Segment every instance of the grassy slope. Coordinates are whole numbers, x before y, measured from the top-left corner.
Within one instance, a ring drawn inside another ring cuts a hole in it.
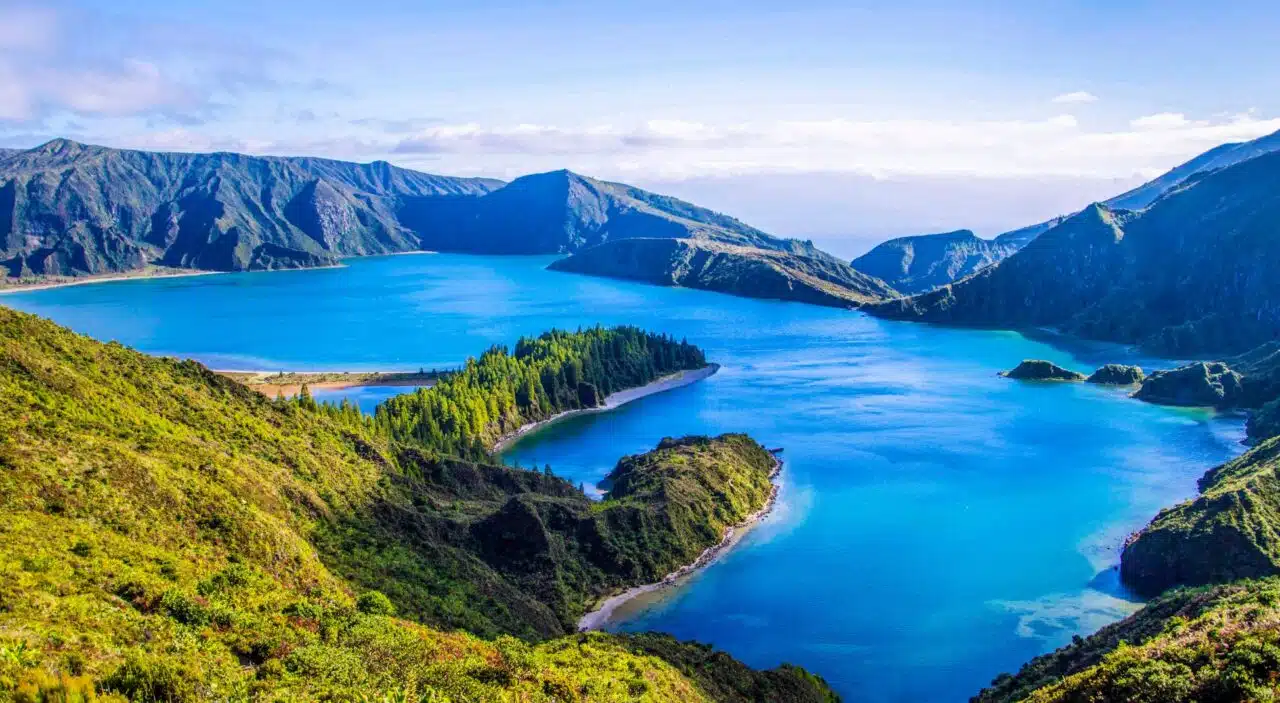
[[[442,459],[382,442],[365,421],[292,403],[279,405],[196,364],[146,357],[119,346],[96,343],[31,316],[0,309],[0,572],[13,576],[0,580],[0,700],[14,696],[13,684],[38,684],[39,672],[62,672],[146,700],[348,700],[406,689],[446,692],[455,700],[659,700],[688,699],[753,700],[761,690],[791,692],[779,700],[821,700],[827,692],[787,669],[768,674],[704,667],[680,672],[702,650],[660,639],[675,667],[624,638],[602,635],[560,637],[536,645],[506,637],[490,642],[451,628],[465,627],[481,633],[516,632],[533,641],[560,631],[601,584],[590,581],[605,569],[580,559],[553,529],[546,532],[564,569],[513,572],[485,560],[483,531],[475,528],[518,500],[588,518],[593,505],[563,481],[540,474]],[[390,600],[368,593],[374,587],[389,592]],[[424,625],[388,616],[396,610]]]
[[[1202,496],[1162,512],[1127,544],[1122,559],[1122,578],[1135,589],[1154,594],[1174,586],[1188,587],[1165,592],[1132,617],[1027,664],[1016,676],[1001,676],[975,699],[984,703],[1003,701],[1214,701],[1273,700],[1280,691],[1280,577],[1280,545],[1277,536],[1280,496],[1275,473],[1280,451],[1280,439],[1269,440],[1233,461],[1209,471],[1201,481]]]
[[[978,703],[1029,701],[1044,703],[1123,701],[1131,703],[1221,703],[1276,699],[1280,658],[1280,580],[1273,578],[1221,586],[1171,591],[1132,616],[1025,665],[1015,676],[1003,675],[972,700]]]
[[[1280,573],[1280,484],[1277,480],[1276,470],[1280,456],[1280,439],[1273,439],[1261,444],[1242,456],[1210,471],[1200,480],[1201,496],[1163,511],[1145,528],[1129,540],[1122,555],[1121,575],[1127,583],[1140,592],[1154,594],[1176,585],[1201,585]]]

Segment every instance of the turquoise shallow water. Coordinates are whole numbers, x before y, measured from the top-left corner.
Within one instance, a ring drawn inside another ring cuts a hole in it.
[[[756,666],[795,662],[822,674],[852,701],[962,701],[997,674],[1132,610],[1111,570],[1123,537],[1164,507],[1192,494],[1202,471],[1240,452],[1240,419],[1142,404],[1112,390],[1081,384],[1024,384],[995,376],[1024,358],[1046,358],[1084,371],[1104,362],[1135,360],[1151,368],[1173,362],[1134,358],[1112,346],[1037,342],[1014,333],[948,329],[875,320],[856,313],[544,272],[548,259],[434,255],[360,259],[341,269],[211,276],[91,285],[3,296],[0,303],[35,312],[101,339],[115,339],[148,352],[193,357],[217,368],[312,370],[403,369],[449,367],[489,346],[556,326],[629,323],[688,337],[724,368],[709,380],[635,402],[610,413],[574,418],[526,438],[507,452],[508,461],[553,465],[557,473],[592,485],[624,454],[645,451],[666,435],[747,431],[770,447],[786,448],[779,508],[737,548],[682,586],[614,627],[659,630],[716,644]],[[365,408],[403,388],[345,390]]]

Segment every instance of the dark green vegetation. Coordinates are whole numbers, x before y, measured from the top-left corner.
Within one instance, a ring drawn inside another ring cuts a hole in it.
[[[1086,379],[1083,374],[1065,369],[1045,360],[1025,360],[1013,369],[1000,374],[1006,377],[1021,380],[1070,381],[1081,381]]]
[[[1002,675],[972,700],[979,703],[1015,701],[1060,702],[1124,701],[1159,703],[1210,703],[1274,699],[1280,691],[1280,569],[1280,484],[1275,473],[1280,460],[1280,439],[1271,439],[1236,460],[1209,471],[1200,481],[1201,497],[1160,513],[1149,526],[1130,539],[1122,555],[1121,578],[1136,591],[1157,597],[1132,616],[1027,664],[1015,675]]]
[[[885,242],[851,263],[858,270],[881,279],[896,289],[909,294],[918,294],[959,280],[1008,258],[1041,234],[1058,225],[1066,218],[1061,217],[1003,234],[991,240],[981,239],[968,230],[898,238]],[[1106,207],[1116,210],[1139,210],[1147,207],[1160,197],[1198,175],[1225,168],[1280,149],[1280,132],[1250,142],[1223,144],[1130,191],[1103,202]]]
[[[969,230],[903,237],[884,242],[851,262],[854,269],[884,281],[895,289],[909,295],[923,292],[952,282],[999,262],[1016,252],[1037,236],[1060,222],[1061,217],[1046,222],[1006,233],[990,240],[980,238]]]
[[[888,317],[954,324],[1015,328],[1054,327],[1076,336],[1137,344],[1149,351],[1172,356],[1240,352],[1280,338],[1280,191],[1280,153],[1272,152],[1220,170],[1199,174],[1183,182],[1141,211],[1118,210],[1097,203],[1041,235],[1008,259],[953,284],[919,296],[866,307],[872,313]]]
[[[1222,362],[1195,362],[1172,370],[1154,372],[1144,381],[1134,397],[1159,404],[1185,406],[1232,407],[1240,403],[1244,392],[1241,375]]]
[[[1117,364],[1106,364],[1098,369],[1086,379],[1090,383],[1105,385],[1119,385],[1124,386],[1140,384],[1145,377],[1143,369],[1137,366]]]
[[[724,244],[704,240],[639,238],[612,241],[580,251],[572,256],[552,263],[549,269],[635,280],[661,285],[690,287],[744,296],[796,301],[829,306],[846,307],[894,297],[898,294],[883,282],[861,273],[844,263],[828,257]]]
[[[675,559],[663,556],[643,565],[646,574],[659,577],[695,560],[705,549],[720,542],[726,530],[765,508],[775,491],[771,479],[777,460],[767,451],[744,434],[727,434],[716,438],[696,437],[665,439],[652,452],[623,458],[605,480],[610,489],[601,507],[607,522],[615,526],[643,526],[634,532],[647,543],[636,545],[636,552],[643,554],[652,549],[656,555],[678,555]]]
[[[231,153],[185,154],[130,151],[56,140],[30,150],[0,153],[0,282],[54,280],[85,275],[175,269],[234,271],[333,265],[342,257],[424,250],[503,254],[568,253],[609,240],[633,237],[692,238],[825,258],[811,243],[772,237],[737,220],[672,198],[563,171],[523,177],[508,184],[493,180],[441,177],[394,167],[384,162],[358,164],[311,158],[254,157]]]
[[[653,576],[685,557],[655,548],[715,532],[696,522],[675,526],[657,518],[636,524],[611,517],[671,509],[634,493],[600,505],[548,473],[461,461],[389,437],[376,422],[348,407],[318,406],[307,397],[278,403],[194,363],[147,357],[118,345],[96,343],[40,319],[0,308],[0,574],[0,700],[58,700],[56,689],[98,689],[141,701],[360,700],[496,701],[755,700],[761,690],[777,700],[828,700],[826,686],[791,667],[755,673],[695,645],[606,635],[564,635],[590,601]],[[734,486],[755,485],[762,450],[741,437],[689,440],[707,446]],[[745,495],[736,488],[718,500],[735,506]]]
[[[1255,412],[1251,413],[1246,422],[1246,431],[1249,441],[1258,442],[1273,437],[1280,436],[1280,398],[1265,404]]]
[[[1011,703],[1018,700],[1039,703],[1086,703],[1120,701],[1128,703],[1230,703],[1274,700],[1277,693],[1277,673],[1280,669],[1280,580],[1271,578],[1203,588],[1175,590],[1153,601],[1135,615],[1026,664],[1016,675],[1002,675],[973,699],[973,703]]]
[[[1280,434],[1280,422],[1277,418],[1277,409],[1280,405],[1280,343],[1271,342],[1221,362],[1195,362],[1168,371],[1155,373],[1143,381],[1142,386],[1133,396],[1140,399],[1161,404],[1212,407],[1225,410],[1248,410],[1250,414],[1246,427],[1249,440],[1254,443]]]
[[[643,385],[674,372],[704,368],[708,364],[701,350],[686,342],[624,326],[609,329],[598,327],[572,333],[553,330],[535,338],[521,338],[512,353],[505,347],[495,346],[476,359],[469,359],[461,370],[447,374],[434,387],[391,398],[376,409],[376,424],[397,440],[408,440],[448,455],[483,459],[500,439],[525,425],[546,420],[562,412],[597,407],[613,392]]]
[[[217,270],[269,269],[334,264],[338,257],[406,251],[421,248],[421,236],[400,223],[399,212],[420,200],[477,195],[501,186],[499,181],[440,177],[397,168],[382,162],[361,165],[321,159],[254,157],[232,154],[176,154],[120,150],[56,140],[31,150],[0,156],[0,262],[9,277],[70,276],[136,270],[153,263],[171,267]]]
[[[1236,579],[1280,574],[1280,481],[1276,474],[1280,451],[1280,438],[1264,442],[1233,461],[1209,471],[1199,482],[1200,497],[1163,511],[1145,528],[1130,539],[1122,553],[1121,575],[1125,582],[1140,593],[1154,594],[1176,585],[1198,585],[1227,582]]]

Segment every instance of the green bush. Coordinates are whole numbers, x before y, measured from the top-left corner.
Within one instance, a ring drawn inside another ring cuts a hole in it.
[[[363,613],[371,615],[378,615],[393,616],[395,613],[395,608],[388,597],[379,591],[369,591],[360,595],[356,602],[357,609]]]

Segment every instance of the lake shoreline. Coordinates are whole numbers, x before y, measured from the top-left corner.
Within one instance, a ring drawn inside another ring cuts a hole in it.
[[[358,387],[430,387],[436,383],[441,374],[435,373],[369,371],[364,372],[316,371],[298,371],[281,372],[249,370],[215,370],[213,372],[237,382],[270,398],[280,395],[291,397],[299,394],[304,385],[311,389],[340,390]]]
[[[162,270],[160,271],[141,271],[134,273],[118,273],[77,277],[64,280],[44,281],[27,284],[17,283],[0,287],[0,296],[21,293],[55,289],[76,286],[135,280],[145,280],[214,275],[229,272],[206,270]]]
[[[699,369],[682,371],[659,378],[643,386],[615,392],[606,397],[600,406],[566,411],[541,421],[524,425],[514,432],[500,438],[490,450],[494,453],[498,453],[509,448],[526,436],[557,422],[576,416],[610,411],[628,403],[648,396],[686,386],[712,376],[720,370],[720,364],[711,363]]]
[[[774,481],[782,472],[783,462],[776,454],[781,450],[770,450],[774,463],[769,475],[772,486],[769,497],[761,509],[749,515],[739,523],[727,527],[720,542],[704,550],[694,562],[683,566],[668,574],[657,582],[636,586],[598,602],[594,608],[586,613],[578,620],[577,631],[583,632],[601,629],[621,606],[643,595],[676,586],[680,580],[695,573],[708,566],[735,546],[748,533],[770,515],[775,507],[780,486]]]

